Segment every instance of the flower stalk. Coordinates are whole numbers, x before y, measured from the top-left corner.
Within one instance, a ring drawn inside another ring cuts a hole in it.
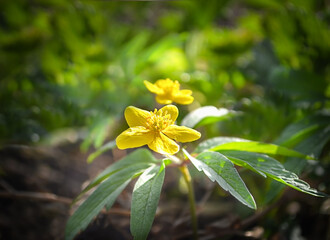
[[[198,233],[197,235],[198,227],[197,217],[196,210],[196,206],[195,201],[194,190],[190,173],[186,164],[181,165],[179,168],[187,185],[188,191],[188,196],[190,208],[190,212],[192,225],[193,231],[193,238],[194,240],[198,240]]]

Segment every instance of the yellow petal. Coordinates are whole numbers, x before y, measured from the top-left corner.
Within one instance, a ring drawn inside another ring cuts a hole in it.
[[[172,155],[178,152],[179,150],[179,146],[172,140],[163,134],[161,133],[156,135],[153,141],[148,144],[149,148],[156,152],[163,154],[168,154]]]
[[[151,131],[143,127],[131,127],[120,134],[116,139],[116,143],[118,148],[120,149],[133,148],[142,146],[150,143],[154,138],[154,133]]]
[[[176,80],[177,81],[174,81],[173,87],[174,91],[179,91],[180,87],[180,83]]]
[[[179,89],[180,86],[178,82],[176,83],[171,80],[172,79],[166,78],[168,79],[160,79],[155,82],[155,85],[160,88],[164,89],[165,88],[172,88]]]
[[[156,84],[153,84],[146,80],[145,79],[144,84],[149,91],[156,94],[160,94],[164,93],[163,89],[159,88]]]
[[[192,93],[192,91],[187,89],[182,89],[184,90],[180,90],[179,93],[179,94],[186,95],[191,95]]]
[[[171,125],[162,131],[165,135],[174,140],[180,142],[191,142],[196,140],[200,138],[201,136],[201,134],[197,131],[196,130],[183,126]]]
[[[125,109],[125,114],[124,112],[125,118],[126,120],[129,126],[129,127],[133,127],[140,126],[147,127],[147,122],[146,118],[150,116],[150,112],[137,108],[133,106],[130,106]]]
[[[176,120],[178,116],[179,112],[178,113],[178,108],[176,106],[172,105],[168,105],[164,106],[164,107],[160,109],[163,113],[164,115],[165,113],[170,115],[170,119],[171,121],[170,126],[172,123],[173,125]]]
[[[173,96],[173,101],[178,103],[179,104],[189,104],[193,102],[194,98],[190,95],[193,93],[189,90],[181,90]]]
[[[156,97],[156,101],[160,104],[171,104],[172,102],[171,97],[170,97],[166,95],[157,95]]]

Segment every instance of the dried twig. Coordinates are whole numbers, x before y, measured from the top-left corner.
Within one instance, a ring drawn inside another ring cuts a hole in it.
[[[25,191],[14,191],[8,192],[4,191],[0,191],[0,197],[3,198],[22,199],[30,199],[48,201],[60,202],[66,204],[71,204],[72,200],[72,199],[55,195],[56,194],[48,193],[33,192]]]
[[[44,201],[59,202],[64,204],[69,205],[72,203],[72,199],[70,198],[60,196],[50,193],[31,192],[27,191],[16,191],[12,189],[11,190],[10,192],[6,191],[0,191],[0,198],[22,199],[31,200],[39,200]],[[128,210],[117,208],[113,208],[109,210],[108,211],[104,209],[101,211],[103,214],[112,214],[126,216],[130,216],[130,211]]]

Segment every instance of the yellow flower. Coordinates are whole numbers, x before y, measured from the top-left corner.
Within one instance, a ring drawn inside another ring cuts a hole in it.
[[[189,104],[193,102],[194,98],[191,96],[192,92],[191,90],[180,90],[180,85],[178,81],[173,81],[168,78],[166,79],[162,79],[158,80],[155,84],[150,83],[150,82],[145,80],[144,83],[148,90],[151,92],[156,94],[156,101],[161,104],[169,104],[173,102],[175,102],[179,104]]]
[[[168,154],[173,155],[179,151],[179,145],[174,141],[183,142],[189,142],[194,141],[200,138],[201,134],[197,131],[187,127],[174,125],[175,121],[178,116],[178,108],[173,105],[167,105],[159,110],[155,109],[153,112],[144,110],[131,106],[127,107],[125,110],[125,118],[130,128],[120,134],[116,139],[117,148],[122,149],[139,147],[147,144],[149,148],[156,152],[163,154]]]

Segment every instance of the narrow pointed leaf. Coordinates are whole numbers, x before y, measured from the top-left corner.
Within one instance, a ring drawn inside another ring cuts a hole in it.
[[[308,183],[307,183],[302,180],[294,173],[285,169],[283,165],[275,159],[263,154],[255,153],[240,151],[235,151],[228,150],[220,152],[227,157],[234,163],[240,166],[246,167],[243,163],[247,164],[249,169],[254,169],[256,172],[263,173],[262,175],[265,175],[277,181],[287,185],[299,191],[310,194],[316,196],[325,196],[325,194],[319,192],[315,189],[311,188]]]
[[[136,183],[134,188],[132,197],[131,214],[130,226],[131,232],[135,240],[142,240],[146,239],[152,226],[160,196],[161,189],[163,184],[165,173],[164,169],[165,165],[163,162],[162,166],[153,166],[148,169],[141,175]]]
[[[195,110],[190,113],[182,120],[181,125],[192,128],[220,121],[232,116],[237,113],[236,112],[229,110],[225,108],[221,108],[219,109],[213,106],[204,106],[206,107],[202,107]]]
[[[315,158],[319,158],[330,138],[330,114],[325,111],[321,111],[290,125],[282,132],[280,136],[274,143],[289,147],[293,147],[298,151],[302,153],[314,156]],[[303,169],[306,168],[307,162],[297,158],[288,158],[284,164],[283,164],[286,169],[296,173],[296,174],[300,174]],[[284,185],[277,182],[272,182],[269,187],[272,191],[268,191],[265,201],[268,203],[276,197],[284,187]]]
[[[274,143],[289,147],[294,147],[296,150],[305,154],[313,155],[317,158],[319,157],[325,145],[329,142],[330,136],[330,114],[325,111],[323,112],[319,112],[309,117],[303,119],[298,122],[294,123],[290,125],[282,132],[280,136]]]
[[[284,156],[289,157],[297,157],[309,159],[314,159],[311,157],[303,154],[291,149],[273,144],[253,141],[248,141],[244,139],[234,138],[235,141],[231,142],[228,142],[228,138],[217,137],[219,138],[210,139],[200,144],[201,146],[196,149],[196,152],[205,151],[205,150],[210,151],[234,150],[241,151],[254,152],[267,154]],[[206,145],[208,148],[207,150]]]
[[[65,237],[66,240],[72,240],[78,232],[86,228],[91,221],[102,209],[107,203],[111,202],[113,203],[120,193],[130,181],[134,176],[137,173],[126,168],[126,170],[118,172],[112,175],[107,180],[100,184],[98,188],[91,194],[83,204],[79,206],[79,207],[69,219],[66,226]]]
[[[106,204],[108,209],[110,208],[119,194],[129,182],[133,178],[139,175],[146,169],[157,162],[151,153],[151,152],[145,149],[138,149],[107,168],[99,175],[96,178],[74,201],[75,202],[87,191],[99,184],[99,186],[77,210],[70,218],[66,227],[66,239],[70,240],[81,230],[85,228],[89,223],[101,210]]]
[[[149,150],[145,149],[142,148],[134,151],[118,161],[108,167],[95,178],[80,194],[75,200],[74,202],[78,200],[82,195],[105,180],[113,174],[124,169],[130,168],[132,172],[133,171],[140,172],[146,169],[152,165],[158,162]]]
[[[203,171],[212,182],[216,181],[223,189],[227,191],[237,199],[244,204],[252,209],[256,209],[256,204],[252,195],[247,188],[245,184],[239,175],[232,162],[223,155],[217,152],[204,152],[198,155],[197,158],[192,157],[187,151],[183,149],[185,154],[193,164],[199,171]]]
[[[215,138],[211,138],[200,143],[197,147],[194,152],[196,153],[200,153],[204,151],[208,151],[213,148],[217,146],[219,146],[226,143],[237,142],[246,142],[250,141],[245,139],[233,137],[213,137]]]
[[[295,146],[300,142],[312,135],[319,129],[319,126],[317,125],[314,125],[310,126],[300,130],[301,131],[296,132],[286,139],[281,143],[282,146],[291,147],[291,148]]]

